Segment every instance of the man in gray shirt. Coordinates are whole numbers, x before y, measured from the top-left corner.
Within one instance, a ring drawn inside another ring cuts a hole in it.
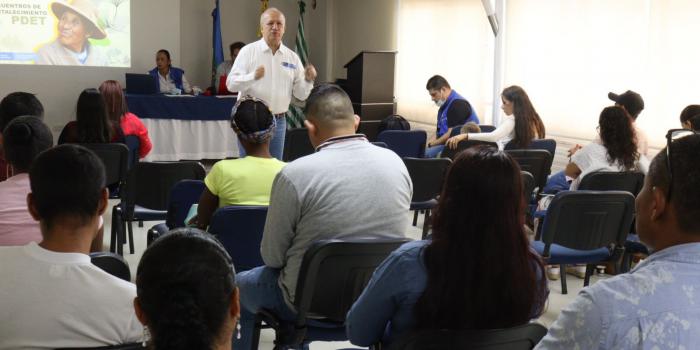
[[[306,102],[306,124],[311,142],[316,148],[316,153],[296,160],[284,167],[274,180],[261,248],[264,266],[240,273],[237,277],[241,295],[241,339],[236,339],[234,347],[238,349],[250,349],[254,315],[261,308],[273,310],[283,319],[293,320],[295,316],[293,305],[296,284],[303,255],[312,242],[323,239],[404,238],[408,222],[407,214],[412,196],[412,183],[406,168],[401,159],[392,151],[372,145],[363,135],[354,134],[360,119],[353,111],[349,97],[343,90],[333,84],[324,84],[314,88]]]

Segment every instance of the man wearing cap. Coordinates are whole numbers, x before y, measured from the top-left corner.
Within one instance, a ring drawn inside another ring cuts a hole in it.
[[[625,93],[619,95],[611,92],[608,95],[609,99],[615,102],[615,105],[623,107],[630,115],[634,123],[633,123],[637,137],[638,152],[642,155],[648,156],[648,140],[646,135],[636,124],[636,119],[644,108],[644,102],[641,96],[637,93],[628,89]]]
[[[51,5],[51,9],[58,20],[57,27],[58,35],[54,41],[39,48],[36,64],[59,65],[75,65],[102,66],[106,64],[106,58],[100,50],[89,43],[88,38],[103,39],[107,36],[105,32],[98,24],[97,10],[90,0],[75,0],[70,4],[55,1]]]

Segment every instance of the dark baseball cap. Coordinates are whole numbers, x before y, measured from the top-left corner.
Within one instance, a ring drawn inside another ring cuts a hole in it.
[[[641,96],[637,93],[633,91],[629,90],[620,95],[611,92],[607,95],[609,99],[624,107],[630,115],[635,119],[644,108],[644,102]]]

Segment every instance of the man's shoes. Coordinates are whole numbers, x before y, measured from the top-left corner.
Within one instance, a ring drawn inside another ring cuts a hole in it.
[[[548,265],[550,266],[546,266],[546,270],[547,278],[550,280],[555,281],[559,279],[560,277],[560,267],[557,265]]]

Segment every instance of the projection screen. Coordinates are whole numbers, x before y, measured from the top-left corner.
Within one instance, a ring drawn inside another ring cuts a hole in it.
[[[131,67],[130,47],[130,0],[70,0],[60,1],[38,0],[0,0],[0,64],[26,64],[113,67]]]

